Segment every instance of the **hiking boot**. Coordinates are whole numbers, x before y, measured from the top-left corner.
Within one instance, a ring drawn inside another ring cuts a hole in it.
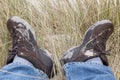
[[[40,48],[39,47],[37,44],[34,31],[31,27],[29,23],[28,23],[23,19],[22,19],[19,17],[15,16],[11,18],[7,21],[7,27],[11,35],[12,39],[13,47],[12,45],[12,49],[13,50],[9,51],[7,62],[7,64],[11,63],[16,55],[20,57],[24,58],[32,63],[34,66],[35,67],[41,70],[43,70],[43,72],[45,72],[49,77],[51,76],[51,72],[53,67],[53,62],[51,58],[48,53],[49,52]]]
[[[108,66],[108,61],[106,56],[107,52],[106,50],[105,52],[106,48],[106,42],[111,34],[113,33],[114,27],[114,26],[111,21],[107,20],[101,20],[103,21],[99,21],[91,26],[90,27],[86,32],[83,40],[81,45],[68,50],[66,53],[64,53],[61,59],[61,62],[64,64],[70,62],[84,62],[88,60],[89,59],[97,57],[100,57],[104,65]]]

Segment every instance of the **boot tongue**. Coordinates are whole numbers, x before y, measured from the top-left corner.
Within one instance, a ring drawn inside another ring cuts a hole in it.
[[[91,50],[86,50],[84,54],[89,57],[95,56],[96,54],[93,49],[89,49]]]

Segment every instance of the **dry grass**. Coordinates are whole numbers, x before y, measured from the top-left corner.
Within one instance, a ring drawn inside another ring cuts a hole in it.
[[[35,30],[38,44],[43,48],[47,49],[54,55],[55,61],[58,67],[59,72],[59,76],[54,79],[55,80],[63,80],[63,76],[61,71],[61,67],[59,63],[59,58],[61,54],[62,54],[68,49],[73,46],[80,45],[83,35],[87,28],[91,25],[97,21],[105,19],[109,19],[113,22],[115,26],[115,30],[113,34],[110,38],[107,45],[107,49],[112,49],[110,53],[112,55],[108,57],[110,61],[110,65],[114,71],[118,79],[120,79],[120,70],[119,72],[120,66],[120,61],[119,63],[120,57],[120,8],[120,0],[71,0],[31,0],[35,2],[30,2],[30,0],[4,0],[0,0],[0,48],[0,67],[2,67],[5,63],[8,50],[11,46],[11,40],[8,33],[6,26],[6,21],[12,16],[16,15],[21,17],[28,21],[33,27]]]

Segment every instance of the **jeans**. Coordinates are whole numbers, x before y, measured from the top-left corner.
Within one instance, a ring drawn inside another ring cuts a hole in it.
[[[89,61],[87,62],[72,62],[68,63],[63,66],[64,72],[65,72],[66,80],[116,80],[115,76],[114,76],[113,72],[110,67],[106,66],[103,65],[98,62],[99,63],[95,62]],[[22,58],[18,58],[17,56],[17,59],[13,61],[14,62],[3,67],[0,71],[0,80],[49,80],[48,76],[42,71],[38,69],[37,69],[28,61]]]
[[[64,67],[65,72],[67,80],[116,80],[116,79],[110,67],[105,66],[97,64],[90,63],[78,62],[70,62],[72,63],[67,63]]]

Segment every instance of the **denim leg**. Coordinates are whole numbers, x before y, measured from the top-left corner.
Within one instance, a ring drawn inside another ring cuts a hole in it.
[[[102,60],[98,57],[94,58],[93,58],[86,61],[85,63],[93,63],[101,65],[103,65],[103,64]]]
[[[25,59],[21,58],[17,56],[16,56],[13,62],[14,63],[9,64],[5,66],[1,69],[0,70],[0,80],[49,80],[47,75],[42,71],[40,70],[35,68],[30,62]]]
[[[72,62],[65,64],[63,68],[64,68],[65,73],[66,77],[67,80],[116,80],[116,79],[113,72],[110,67],[102,65],[96,64],[97,63],[93,63],[89,62],[91,63],[87,62],[88,63],[82,62]]]
[[[17,62],[21,63],[31,66],[33,66],[33,64],[27,60],[23,58],[16,55],[13,61],[13,63],[17,63],[15,62],[19,63]]]

